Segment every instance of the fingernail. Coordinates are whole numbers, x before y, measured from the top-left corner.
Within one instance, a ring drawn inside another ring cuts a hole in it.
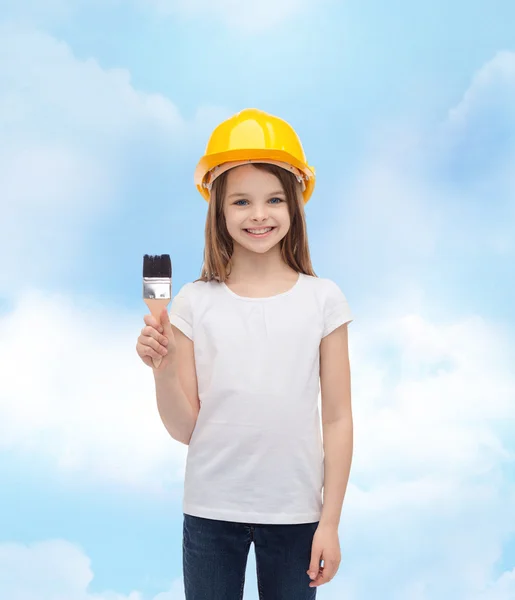
[[[312,572],[310,572],[309,575],[311,579],[314,579],[315,578],[315,574]]]

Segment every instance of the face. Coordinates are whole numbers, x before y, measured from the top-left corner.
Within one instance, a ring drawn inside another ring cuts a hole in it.
[[[263,254],[274,248],[287,233],[290,227],[290,219],[286,196],[278,179],[272,174],[254,167],[250,164],[233,168],[228,172],[226,192],[224,200],[224,212],[228,231],[235,243],[250,251]]]

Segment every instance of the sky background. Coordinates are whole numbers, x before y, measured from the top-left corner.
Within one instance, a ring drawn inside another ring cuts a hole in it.
[[[256,4],[233,0],[0,0],[0,405],[0,598],[7,600],[182,600],[182,490],[187,448],[169,437],[156,414],[152,373],[136,356],[135,345],[147,311],[141,297],[142,255],[148,253],[172,255],[174,292],[200,275],[206,204],[193,186],[193,171],[214,125],[245,107],[257,107],[281,116],[295,127],[318,177],[316,190],[305,210],[315,272],[340,284],[356,317],[349,331],[355,423],[355,456],[340,528],[342,563],[337,577],[317,592],[323,600],[509,600],[515,599],[515,170],[515,4],[506,0],[387,2],[380,0],[262,0]],[[255,564],[251,548],[244,599],[257,600]]]

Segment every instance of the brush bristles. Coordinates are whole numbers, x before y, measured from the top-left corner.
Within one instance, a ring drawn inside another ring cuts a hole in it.
[[[170,255],[166,254],[160,255],[151,255],[145,254],[143,261],[143,278],[171,278],[172,274],[172,269]]]

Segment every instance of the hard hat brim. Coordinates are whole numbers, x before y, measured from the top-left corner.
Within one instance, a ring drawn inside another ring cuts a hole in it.
[[[268,159],[285,162],[294,166],[302,172],[306,177],[306,188],[303,193],[304,203],[308,201],[313,191],[315,182],[315,172],[313,167],[308,166],[297,159],[289,153],[285,151],[276,149],[264,149],[241,149],[209,154],[202,157],[197,165],[194,174],[194,181],[197,188],[200,193],[205,199],[209,201],[209,191],[203,186],[204,180],[208,172],[215,167],[227,162],[243,160],[250,160],[255,161],[261,159],[265,160]]]

